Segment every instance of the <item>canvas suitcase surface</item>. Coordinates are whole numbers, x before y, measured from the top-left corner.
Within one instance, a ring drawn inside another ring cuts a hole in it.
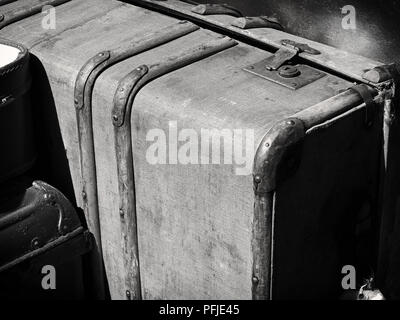
[[[56,29],[43,29],[43,15],[37,14],[12,23],[1,30],[0,35],[24,44],[43,64],[51,85],[78,203],[85,211],[88,223],[102,252],[112,299],[235,299],[332,298],[341,295],[342,266],[357,265],[361,273],[375,263],[376,254],[362,238],[372,239],[378,213],[379,175],[382,162],[382,119],[384,98],[390,98],[389,84],[369,78],[379,63],[283,32],[269,21],[252,30],[234,29],[235,16],[222,14],[192,18],[193,5],[178,1],[140,1],[138,6],[117,1],[95,0],[73,0],[56,7]]]
[[[82,299],[86,297],[82,257],[91,250],[93,242],[93,236],[83,227],[73,206],[58,190],[41,181],[35,181],[31,186],[27,185],[28,177],[21,177],[1,186],[0,198],[1,202],[0,209],[0,298],[6,299]],[[45,280],[50,271],[50,267],[55,277],[51,280]]]

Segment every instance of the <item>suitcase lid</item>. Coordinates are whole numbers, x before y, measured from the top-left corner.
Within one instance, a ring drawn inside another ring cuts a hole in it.
[[[265,17],[242,17],[236,14],[238,10],[233,10],[231,7],[223,5],[199,5],[192,1],[166,0],[167,1],[147,0],[131,0],[130,2],[150,9],[162,11],[163,13],[190,20],[204,26],[215,29],[221,32],[244,41],[249,41],[253,44],[270,47],[277,49],[284,49],[286,46],[284,42],[288,40],[293,43],[306,45],[320,53],[316,54],[306,50],[299,50],[298,56],[306,61],[314,64],[324,69],[332,71],[354,80],[373,85],[375,84],[363,77],[364,73],[379,66],[383,65],[383,63],[338,49],[330,46],[296,36],[277,29],[281,29],[279,25],[275,20],[271,19],[264,23],[264,27],[258,27],[263,24],[254,24],[253,20],[256,19],[265,21]],[[205,10],[205,6],[214,6],[218,9]]]

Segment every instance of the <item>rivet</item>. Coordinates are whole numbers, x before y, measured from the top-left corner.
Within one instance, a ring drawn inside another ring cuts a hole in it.
[[[104,56],[104,53],[102,52],[100,53],[99,54],[100,57]]]
[[[288,123],[286,124],[291,125],[295,125],[295,121],[291,120],[290,120],[286,122]]]
[[[78,99],[74,99],[74,103],[77,104],[79,103]]]
[[[129,301],[131,298],[131,294],[129,290],[126,290],[126,296]]]
[[[252,281],[254,284],[258,284],[259,283],[259,279],[255,276],[253,276]]]
[[[40,242],[39,244],[39,240],[38,238],[34,238],[34,240],[33,238],[31,242],[31,246],[34,250],[35,249],[39,248]]]
[[[118,116],[114,114],[112,117],[114,119],[112,120],[116,122],[120,119],[119,118]]]
[[[278,73],[281,77],[288,78],[294,78],[300,75],[301,74],[300,70],[296,67],[292,65],[285,65],[280,68],[279,67]],[[295,84],[297,82],[292,82],[292,84]]]
[[[122,218],[124,215],[124,210],[123,209],[119,209],[119,213]]]
[[[119,90],[120,92],[124,92],[124,88],[120,88]]]
[[[50,205],[54,206],[56,203],[55,204],[55,199],[54,195],[50,194],[45,194],[44,196],[44,200],[50,203]]]
[[[257,174],[254,178],[255,183],[258,183],[256,184],[261,183],[262,180],[260,176],[258,175]]]
[[[270,147],[270,143],[267,142],[265,145],[265,147],[268,147],[266,148]]]
[[[86,200],[87,196],[86,192],[84,191],[82,191],[82,196],[83,200]]]

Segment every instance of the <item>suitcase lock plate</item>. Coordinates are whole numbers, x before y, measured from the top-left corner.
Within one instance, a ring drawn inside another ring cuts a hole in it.
[[[316,69],[309,66],[300,64],[298,65],[293,65],[291,61],[298,53],[303,52],[316,55],[321,53],[317,50],[312,48],[306,44],[298,43],[291,40],[282,40],[281,42],[282,46],[275,54],[255,64],[245,67],[244,70],[251,73],[293,90],[296,90],[309,84],[325,76],[326,74]]]
[[[264,60],[256,64],[246,67],[244,70],[256,75],[265,79],[293,90],[296,90],[305,86],[325,76],[326,74],[320,71],[309,66],[300,64],[298,65],[292,65],[288,64],[283,66],[277,70],[270,70],[266,69]]]

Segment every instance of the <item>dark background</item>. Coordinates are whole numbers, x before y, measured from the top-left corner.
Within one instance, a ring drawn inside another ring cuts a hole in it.
[[[200,3],[227,3],[237,8],[246,16],[268,15],[278,18],[287,32],[298,35],[316,41],[331,45],[347,51],[359,54],[385,63],[400,62],[400,0],[385,0],[381,1],[375,0],[306,0],[302,1],[290,0],[249,0],[245,1],[237,0],[196,0]],[[353,5],[356,10],[356,30],[346,30],[342,28],[343,16],[341,8],[347,5]]]

